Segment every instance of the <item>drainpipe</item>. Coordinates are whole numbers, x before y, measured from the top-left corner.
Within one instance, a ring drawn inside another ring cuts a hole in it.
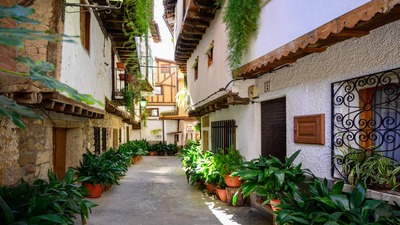
[[[162,120],[162,132],[163,130],[162,134],[163,138],[162,136],[163,140],[163,143],[165,143],[165,120]]]

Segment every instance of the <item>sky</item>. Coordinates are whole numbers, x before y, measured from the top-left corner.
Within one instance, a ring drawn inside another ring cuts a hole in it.
[[[163,19],[164,10],[163,3],[162,5],[163,0],[154,0],[154,6],[155,12],[154,16],[155,20],[158,24],[161,37],[161,42],[159,43],[154,43],[154,45],[152,49],[153,53],[154,56],[159,58],[171,60],[174,60],[174,58],[173,41],[172,36],[164,20]]]

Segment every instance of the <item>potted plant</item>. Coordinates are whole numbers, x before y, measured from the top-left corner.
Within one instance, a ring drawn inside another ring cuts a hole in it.
[[[288,192],[296,185],[304,181],[305,177],[304,172],[301,167],[301,163],[298,165],[293,165],[294,161],[301,151],[297,150],[290,158],[285,158],[285,162],[282,162],[277,158],[273,156],[266,157],[260,156],[259,158],[244,162],[243,168],[231,175],[234,176],[240,176],[240,178],[243,182],[241,186],[241,192],[245,198],[255,191],[259,196],[267,198],[262,204],[268,204],[272,199],[275,203],[271,206],[279,205],[279,200],[284,194]]]
[[[214,159],[214,163],[219,174],[224,177],[225,183],[228,187],[239,187],[241,183],[241,182],[238,177],[232,177],[231,174],[232,173],[236,171],[242,167],[244,159],[242,155],[241,157],[241,153],[232,146],[228,149],[226,154],[221,150],[215,155]]]
[[[339,148],[340,153],[335,155],[335,160],[341,164],[341,173],[349,184],[355,187],[360,181],[369,187],[377,189],[396,189],[399,185],[397,177],[400,173],[399,163],[392,159],[384,156],[384,155],[376,150],[359,150],[352,148]]]
[[[390,225],[400,224],[400,213],[398,204],[392,206],[387,202],[379,200],[366,199],[366,187],[360,181],[350,193],[342,193],[344,182],[340,181],[331,186],[325,178],[322,182],[316,178],[307,187],[308,192],[298,187],[294,188],[285,195],[280,206],[281,210],[277,214],[276,222],[283,225],[300,224],[313,224],[317,225],[332,224],[343,225],[352,224],[356,225],[367,224],[392,224]]]
[[[98,156],[94,154],[87,150],[87,152],[83,154],[83,159],[79,162],[79,166],[75,168],[77,176],[78,176],[78,180],[82,182],[82,185],[88,189],[88,197],[92,198],[96,198],[101,196],[103,190],[103,186],[115,182],[116,178],[115,173],[114,175],[111,169],[112,164],[106,163],[105,159]]]

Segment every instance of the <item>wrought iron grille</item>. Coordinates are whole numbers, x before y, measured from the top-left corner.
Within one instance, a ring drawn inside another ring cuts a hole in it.
[[[94,141],[95,153],[96,155],[100,155],[100,128],[98,127],[94,127]]]
[[[345,178],[345,174],[341,174],[341,167],[346,160],[356,154],[364,159],[375,154],[381,154],[385,157],[400,161],[400,88],[399,84],[400,78],[399,74],[400,69],[395,69],[343,81],[332,83],[332,157],[333,161],[332,172],[332,176]]]
[[[107,128],[102,128],[102,133],[101,131],[102,137],[102,152],[106,152],[107,148]]]
[[[226,120],[224,121],[219,121],[211,122],[211,139],[212,151],[217,151],[218,149],[222,149],[225,151],[231,146],[237,147],[235,145],[236,127],[235,120]]]

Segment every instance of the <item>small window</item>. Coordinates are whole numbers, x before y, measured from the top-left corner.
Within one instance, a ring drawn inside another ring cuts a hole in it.
[[[193,68],[194,68],[194,77],[196,81],[198,78],[198,63],[196,60],[196,62]]]
[[[236,125],[235,120],[226,120],[222,121],[217,121],[211,122],[211,150],[215,152],[219,149],[223,149],[225,152],[229,147],[234,146],[232,147],[236,148]]]
[[[87,52],[90,52],[90,25],[91,21],[90,20],[91,16],[90,9],[88,8],[81,8],[80,11],[80,33],[81,43]],[[84,0],[80,0],[81,4],[85,4],[85,2]]]
[[[105,152],[106,152],[107,148],[107,130],[106,128],[102,128],[102,151]]]
[[[154,93],[156,95],[162,95],[162,86],[155,86]]]
[[[161,64],[161,73],[170,73],[170,65],[168,64]]]
[[[94,141],[95,153],[96,155],[100,155],[100,148],[101,144],[100,135],[100,128],[98,127],[94,127]]]
[[[158,117],[159,115],[159,109],[157,108],[151,108],[147,109],[148,111],[148,115],[151,117]]]
[[[207,55],[208,61],[208,66],[212,65],[213,63],[213,52],[214,42],[213,40],[207,49],[208,50],[204,53]]]

